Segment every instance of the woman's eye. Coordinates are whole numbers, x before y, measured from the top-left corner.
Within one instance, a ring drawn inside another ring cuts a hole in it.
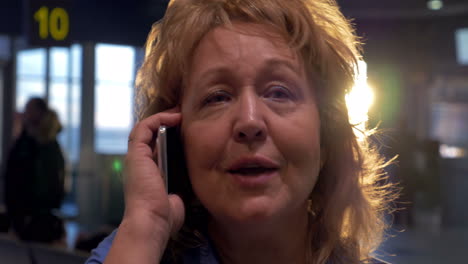
[[[211,94],[203,100],[203,105],[215,104],[220,103],[227,102],[231,100],[231,98],[230,94],[224,91],[218,91]]]
[[[266,98],[269,98],[275,100],[284,100],[293,99],[293,94],[286,88],[282,86],[274,86],[270,89],[269,89],[265,95]]]

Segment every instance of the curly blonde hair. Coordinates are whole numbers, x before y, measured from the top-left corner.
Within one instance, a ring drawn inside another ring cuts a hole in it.
[[[176,0],[170,4],[163,19],[154,25],[147,40],[145,60],[138,73],[136,84],[138,91],[137,97],[138,113],[140,119],[180,104],[186,74],[190,71],[189,67],[194,50],[202,38],[211,30],[219,26],[231,27],[234,20],[270,26],[282,35],[289,45],[302,59],[310,78],[314,82],[316,88],[321,125],[321,144],[325,152],[326,160],[320,172],[317,183],[310,196],[313,215],[310,219],[310,247],[309,262],[322,264],[330,260],[334,263],[358,263],[367,259],[380,243],[386,226],[382,216],[392,196],[386,186],[379,184],[385,164],[374,148],[370,147],[366,140],[358,141],[349,120],[344,96],[354,85],[357,62],[361,59],[359,42],[349,21],[343,16],[334,0]],[[190,235],[197,234],[201,231],[207,212],[202,210],[191,192],[186,201],[187,215],[183,230],[171,247],[178,249],[186,247],[195,239]],[[174,250],[176,256],[181,251]]]

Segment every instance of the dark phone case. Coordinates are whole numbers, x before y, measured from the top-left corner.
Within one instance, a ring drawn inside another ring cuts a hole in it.
[[[178,194],[184,199],[188,198],[191,192],[191,186],[187,171],[183,146],[180,136],[180,127],[168,127],[167,130],[167,155],[168,179],[168,194]]]

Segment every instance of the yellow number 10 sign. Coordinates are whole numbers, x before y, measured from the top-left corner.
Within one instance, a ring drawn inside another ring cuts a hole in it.
[[[34,20],[37,21],[39,37],[44,40],[50,36],[53,40],[60,41],[66,39],[69,33],[69,16],[67,11],[63,8],[57,7],[50,10],[47,6],[41,6],[34,14]]]

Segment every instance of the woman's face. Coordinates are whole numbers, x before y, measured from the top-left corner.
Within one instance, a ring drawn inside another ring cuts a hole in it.
[[[306,77],[304,67],[296,55],[279,35],[266,26],[242,23],[234,23],[234,31],[220,26],[206,34],[195,51],[182,102],[182,128],[188,168],[193,189],[202,203],[216,220],[234,223],[245,223],[261,221],[273,217],[289,216],[295,212],[305,212],[308,197],[316,182],[320,165],[320,125],[317,106],[313,90]]]

